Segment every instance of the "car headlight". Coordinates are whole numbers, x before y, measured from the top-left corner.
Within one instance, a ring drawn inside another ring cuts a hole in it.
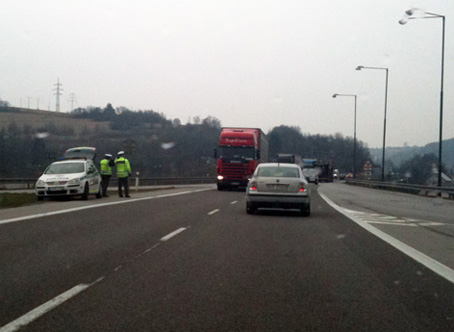
[[[46,185],[46,182],[42,180],[38,180],[36,183],[36,187],[41,187]]]
[[[217,178],[217,180],[221,181],[225,178],[221,175],[218,175]]]
[[[73,179],[67,182],[69,183],[66,184],[71,185],[80,185],[80,179],[78,178],[74,179]]]

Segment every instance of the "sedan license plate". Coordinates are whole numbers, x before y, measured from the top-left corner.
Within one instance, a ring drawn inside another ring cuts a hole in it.
[[[49,191],[59,191],[64,190],[64,187],[49,187],[49,189],[48,187]]]
[[[270,190],[277,192],[283,192],[287,191],[287,185],[277,184],[267,184],[267,189]]]

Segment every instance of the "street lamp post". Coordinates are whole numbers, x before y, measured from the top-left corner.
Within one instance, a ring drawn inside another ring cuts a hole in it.
[[[389,70],[388,68],[380,67],[373,67],[359,66],[355,69],[357,70],[368,69],[386,70],[385,89],[385,95],[384,116],[383,139],[382,158],[382,162],[381,179],[382,183],[385,179],[385,159],[386,137],[386,133],[387,111],[387,106],[388,84],[388,78]]]
[[[442,18],[442,35],[441,58],[441,78],[440,99],[439,132],[439,143],[438,166],[438,179],[437,183],[438,187],[442,187],[442,154],[443,120],[443,108],[444,74],[444,61],[445,39],[445,16],[438,14],[427,12],[422,12],[424,16],[414,16],[419,10],[415,8],[406,11],[403,17],[398,23],[402,25],[407,24],[409,19],[417,19]],[[439,194],[441,195],[441,191]]]
[[[335,98],[339,96],[344,96],[353,97],[355,98],[354,111],[354,132],[353,151],[353,178],[356,178],[356,124],[357,104],[357,95],[353,94],[335,94],[331,97]]]

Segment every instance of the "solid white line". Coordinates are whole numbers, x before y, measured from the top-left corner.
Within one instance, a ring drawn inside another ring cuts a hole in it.
[[[166,241],[180,233],[186,230],[186,228],[184,227],[182,227],[178,229],[161,238],[160,241],[164,242],[165,241]]]
[[[219,209],[216,209],[208,213],[208,215],[212,215],[220,211]]]
[[[103,279],[104,277],[97,279],[94,283],[88,284],[81,284],[76,286],[52,299],[31,311],[19,318],[0,328],[0,332],[12,332],[16,331],[22,327],[25,326],[66,301],[95,284]]]
[[[13,218],[8,219],[0,220],[0,225],[3,224],[32,219],[36,218],[49,216],[68,213],[83,210],[113,205],[120,204],[125,204],[138,201],[149,200],[158,198],[162,198],[181,195],[192,193],[195,191],[185,191],[183,192],[175,193],[141,198],[131,199],[120,201],[106,203],[102,203],[98,204],[73,208],[62,210],[43,213],[32,215]]]
[[[372,221],[363,221],[371,224],[377,224],[388,225],[397,226],[414,227],[418,227],[418,225],[413,223],[397,222],[392,222],[376,221],[370,220]]]
[[[368,231],[394,247],[415,260],[430,269],[434,272],[443,277],[452,283],[454,283],[454,270],[442,264],[428,256],[422,253],[402,242],[383,232],[371,225],[359,219],[354,216],[347,213],[344,209],[333,202],[326,196],[323,194],[319,193],[322,198],[331,206],[336,210],[350,219]]]

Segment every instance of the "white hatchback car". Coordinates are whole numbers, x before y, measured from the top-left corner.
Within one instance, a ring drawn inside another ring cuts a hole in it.
[[[101,187],[101,177],[95,165],[92,160],[73,159],[69,160],[55,162],[48,166],[41,177],[37,181],[35,185],[35,192],[39,201],[46,197],[79,196],[86,200],[90,194],[94,194],[98,198],[102,198]]]
[[[253,213],[259,208],[272,208],[295,209],[300,210],[302,215],[309,216],[310,212],[311,192],[310,187],[300,167],[296,164],[282,163],[263,163],[258,165],[247,187],[246,196],[246,210],[249,214]]]

